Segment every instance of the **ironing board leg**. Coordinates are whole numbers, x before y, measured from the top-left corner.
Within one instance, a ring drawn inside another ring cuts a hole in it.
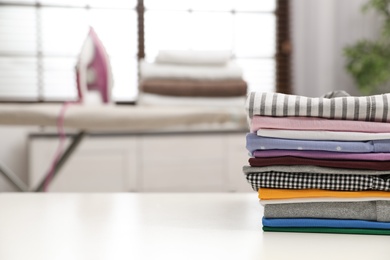
[[[26,192],[28,191],[28,188],[26,184],[15,174],[9,169],[3,165],[0,165],[0,173],[5,177],[6,177],[9,182],[13,184],[13,186],[17,188],[19,191]]]
[[[72,143],[71,143],[63,153],[61,157],[58,161],[54,168],[52,175],[53,176],[46,175],[45,177],[38,186],[35,190],[35,192],[39,192],[43,191],[45,183],[49,177],[52,181],[58,173],[61,168],[70,157],[82,140],[85,135],[85,131],[80,131],[73,139]]]

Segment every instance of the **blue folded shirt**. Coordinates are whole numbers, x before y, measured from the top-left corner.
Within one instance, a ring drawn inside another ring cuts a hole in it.
[[[330,219],[308,218],[264,218],[263,216],[262,222],[263,226],[272,227],[318,227],[341,228],[360,228],[383,229],[390,229],[390,222],[382,222],[362,220],[337,219]]]
[[[390,152],[390,140],[382,140],[360,141],[328,141],[306,140],[287,139],[277,138],[262,137],[257,135],[253,133],[248,133],[246,136],[246,148],[252,155],[255,150],[285,149],[283,150],[314,150],[323,151],[342,152],[363,153],[378,152],[376,153],[385,152]]]

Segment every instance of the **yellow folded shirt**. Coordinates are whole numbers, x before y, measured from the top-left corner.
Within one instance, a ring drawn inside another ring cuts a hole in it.
[[[329,197],[348,198],[374,197],[386,197],[390,198],[390,192],[382,191],[337,191],[314,189],[297,190],[291,189],[282,189],[266,188],[262,188],[258,190],[258,195],[259,199],[263,200],[282,199],[305,198]]]

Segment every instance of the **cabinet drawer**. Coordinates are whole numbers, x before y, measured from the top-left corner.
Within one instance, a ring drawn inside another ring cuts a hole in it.
[[[49,191],[62,192],[110,192],[131,191],[136,189],[136,173],[137,169],[136,150],[135,138],[109,138],[89,137],[87,136],[77,148],[52,182],[49,187]],[[59,142],[57,138],[32,138],[29,142],[29,179],[30,187],[36,187],[42,179],[51,165],[53,158]],[[68,139],[64,147],[67,147],[69,141]]]
[[[198,135],[188,135],[184,136],[143,137],[141,141],[141,162],[142,174],[140,183],[142,191],[221,191],[225,189],[226,181],[226,153],[224,140],[224,135],[212,135],[208,136]]]

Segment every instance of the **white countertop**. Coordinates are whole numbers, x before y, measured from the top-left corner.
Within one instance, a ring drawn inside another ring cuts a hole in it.
[[[66,194],[50,193],[46,194],[20,193],[0,193],[0,260],[90,260],[108,259],[112,260],[127,259],[208,259],[219,260],[238,259],[242,260],[249,259],[333,259],[365,259],[390,259],[388,249],[390,245],[390,236],[327,234],[273,233],[263,233],[261,227],[262,207],[258,204],[257,194],[221,193],[196,194],[192,193],[159,193],[83,194]]]

